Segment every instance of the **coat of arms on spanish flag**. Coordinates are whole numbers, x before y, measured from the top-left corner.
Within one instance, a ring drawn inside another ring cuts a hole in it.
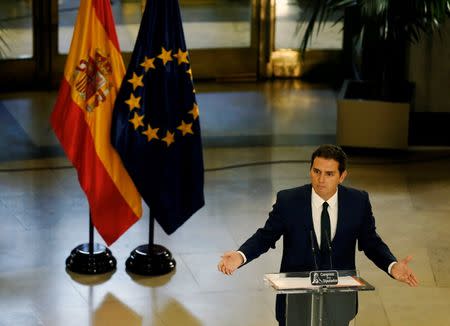
[[[133,182],[125,169],[119,156],[110,141],[111,119],[115,99],[125,73],[111,10],[110,0],[81,0],[71,45],[65,67],[64,74],[55,106],[51,116],[51,124],[68,157],[76,168],[80,184],[87,197],[94,226],[105,241],[109,245],[119,238],[126,230],[138,220],[142,213],[141,198]]]

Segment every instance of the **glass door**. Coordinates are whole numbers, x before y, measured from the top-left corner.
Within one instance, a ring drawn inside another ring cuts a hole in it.
[[[181,9],[187,46],[191,49],[194,75],[198,77],[229,78],[239,77],[257,78],[257,58],[258,40],[257,29],[259,17],[256,0],[181,0]]]
[[[333,25],[334,16],[313,41],[309,49],[305,62],[301,62],[297,49],[300,42],[300,37],[297,29],[302,8],[294,0],[179,0],[187,46],[191,55],[194,78],[211,79],[255,79],[263,77],[295,77],[309,75],[314,77],[321,72],[327,76],[338,76],[337,70],[341,64],[342,46],[342,25]],[[15,1],[0,1],[0,89],[58,88],[71,40],[80,0],[19,0]],[[111,0],[119,41],[126,65],[134,46],[141,18],[144,0]]]
[[[257,29],[256,0],[179,0],[186,42],[192,61],[192,67],[194,78],[210,78],[214,79],[242,77],[257,78]],[[140,24],[144,0],[111,0],[117,32],[122,53],[127,64],[134,46]],[[58,82],[55,76],[60,76],[63,70],[65,58],[68,53],[80,0],[60,0],[57,4],[58,20],[57,49],[51,70],[55,73],[52,82]]]
[[[28,89],[57,88],[61,79],[67,54],[69,49],[80,0],[19,0],[15,1],[0,1],[0,89]],[[258,25],[260,20],[259,9],[261,0],[179,0],[187,46],[191,55],[194,78],[210,79],[245,78],[257,79],[258,75]],[[119,41],[126,65],[127,64],[134,46],[142,14],[143,0],[111,0]]]
[[[45,11],[43,8],[32,1],[18,0],[20,1],[0,1],[0,86],[2,90],[13,89],[24,86],[32,86],[33,82],[43,77],[48,69],[47,62],[38,59],[37,53],[46,44],[39,36],[37,31],[44,28],[42,21],[34,18],[36,13]],[[46,71],[42,75],[40,71]]]

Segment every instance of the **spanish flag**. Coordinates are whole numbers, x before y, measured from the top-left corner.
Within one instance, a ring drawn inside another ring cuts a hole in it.
[[[115,99],[125,73],[125,69],[120,51],[109,0],[81,0],[73,37],[56,103],[51,116],[51,124],[68,157],[76,168],[80,184],[87,197],[94,226],[105,241],[109,245],[119,238],[126,230],[138,220],[142,213],[141,198],[133,182],[125,169],[119,156],[110,143],[111,118]]]

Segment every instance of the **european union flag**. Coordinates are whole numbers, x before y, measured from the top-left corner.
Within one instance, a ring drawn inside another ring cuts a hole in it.
[[[146,5],[132,57],[116,100],[112,119],[111,140],[142,197],[150,208],[150,213],[158,222],[167,234],[171,234],[193,214],[204,205],[203,187],[204,183],[204,172],[198,107],[193,86],[190,58],[185,42],[178,0],[149,0]]]

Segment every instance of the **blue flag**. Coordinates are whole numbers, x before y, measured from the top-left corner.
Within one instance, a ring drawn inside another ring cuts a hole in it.
[[[149,207],[151,216],[155,218],[166,233],[171,234],[199,209],[204,205],[204,172],[198,107],[193,86],[190,58],[185,43],[178,0],[149,0],[146,5],[132,57],[115,103],[112,120],[111,140],[142,197]]]

